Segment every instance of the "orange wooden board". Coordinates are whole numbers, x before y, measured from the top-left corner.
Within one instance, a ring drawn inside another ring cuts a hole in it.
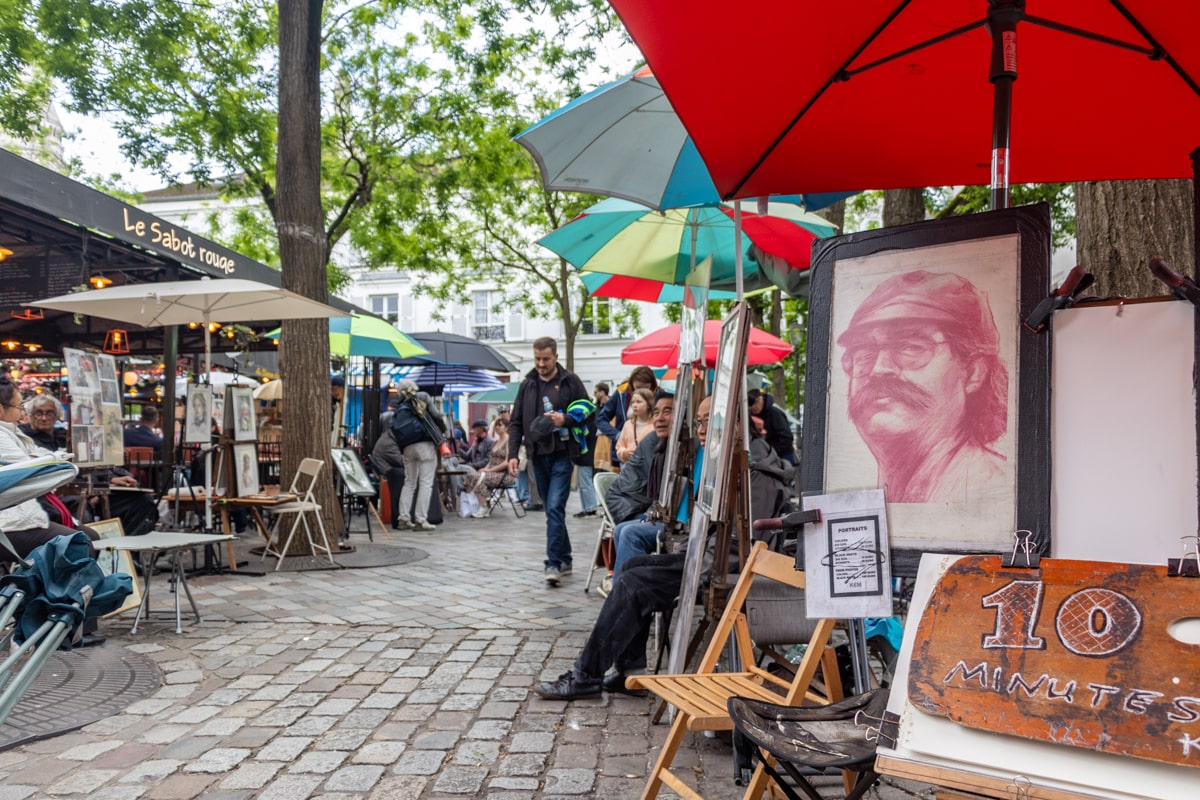
[[[1002,568],[999,556],[975,556],[956,561],[939,582],[920,620],[909,670],[909,702],[928,713],[943,716],[970,727],[1082,748],[1190,766],[1200,766],[1200,647],[1175,640],[1166,630],[1174,620],[1200,616],[1200,579],[1166,577],[1166,567],[1048,559],[1036,570]]]

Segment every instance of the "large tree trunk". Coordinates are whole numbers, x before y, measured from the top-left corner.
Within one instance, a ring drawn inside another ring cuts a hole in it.
[[[279,76],[277,231],[279,236],[283,287],[317,301],[328,302],[328,288],[324,265],[326,245],[321,202],[320,165],[320,93],[319,70],[322,0],[279,0],[280,57]],[[280,344],[280,371],[288,396],[281,443],[283,480],[290,481],[303,457],[313,457],[325,462],[317,487],[329,539],[335,543],[341,530],[341,515],[333,488],[330,443],[331,421],[328,320],[283,320]],[[308,552],[307,542],[294,540],[288,554]]]
[[[1100,296],[1115,295],[1138,297],[1167,294],[1167,288],[1148,271],[1149,260],[1156,255],[1165,258],[1180,274],[1193,275],[1195,270],[1192,180],[1157,180],[1153,181],[1119,181],[1080,183],[1075,185],[1077,261],[1097,278],[1089,292]]]
[[[883,227],[890,227],[923,221],[925,217],[925,210],[923,189],[903,189],[885,190],[884,195],[882,221]]]

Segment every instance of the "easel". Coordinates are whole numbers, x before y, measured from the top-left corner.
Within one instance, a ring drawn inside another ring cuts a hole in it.
[[[106,519],[111,517],[109,506],[109,492],[108,469],[104,467],[86,467],[79,470],[83,480],[81,487],[81,493],[75,516],[82,523],[85,517],[89,500],[93,497],[98,498],[102,513],[95,518],[100,519]],[[102,474],[104,478],[100,479]]]

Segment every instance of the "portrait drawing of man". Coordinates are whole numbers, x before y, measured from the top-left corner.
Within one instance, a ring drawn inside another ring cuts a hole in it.
[[[1009,371],[1002,358],[999,334],[987,294],[958,274],[914,270],[894,275],[880,283],[854,310],[848,325],[835,339],[848,385],[846,414],[878,465],[878,486],[886,488],[889,503],[960,503],[1003,491],[1012,474],[1004,453],[996,445],[1008,428]]]

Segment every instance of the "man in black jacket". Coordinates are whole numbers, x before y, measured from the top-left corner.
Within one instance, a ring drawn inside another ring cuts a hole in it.
[[[546,558],[544,564],[545,582],[551,586],[558,586],[563,575],[572,571],[572,551],[565,520],[565,509],[576,460],[581,457],[579,440],[571,428],[594,429],[593,414],[584,415],[577,409],[568,413],[568,408],[574,401],[591,400],[581,380],[557,363],[557,342],[552,337],[541,337],[533,342],[535,368],[525,376],[519,389],[511,416],[508,443],[509,473],[515,478],[518,473],[518,453],[522,442],[533,468],[535,481],[545,507],[546,519]]]
[[[778,456],[791,464],[795,464],[794,437],[786,413],[776,405],[773,396],[756,389],[748,391],[749,413],[763,420],[765,428],[765,439]]]

